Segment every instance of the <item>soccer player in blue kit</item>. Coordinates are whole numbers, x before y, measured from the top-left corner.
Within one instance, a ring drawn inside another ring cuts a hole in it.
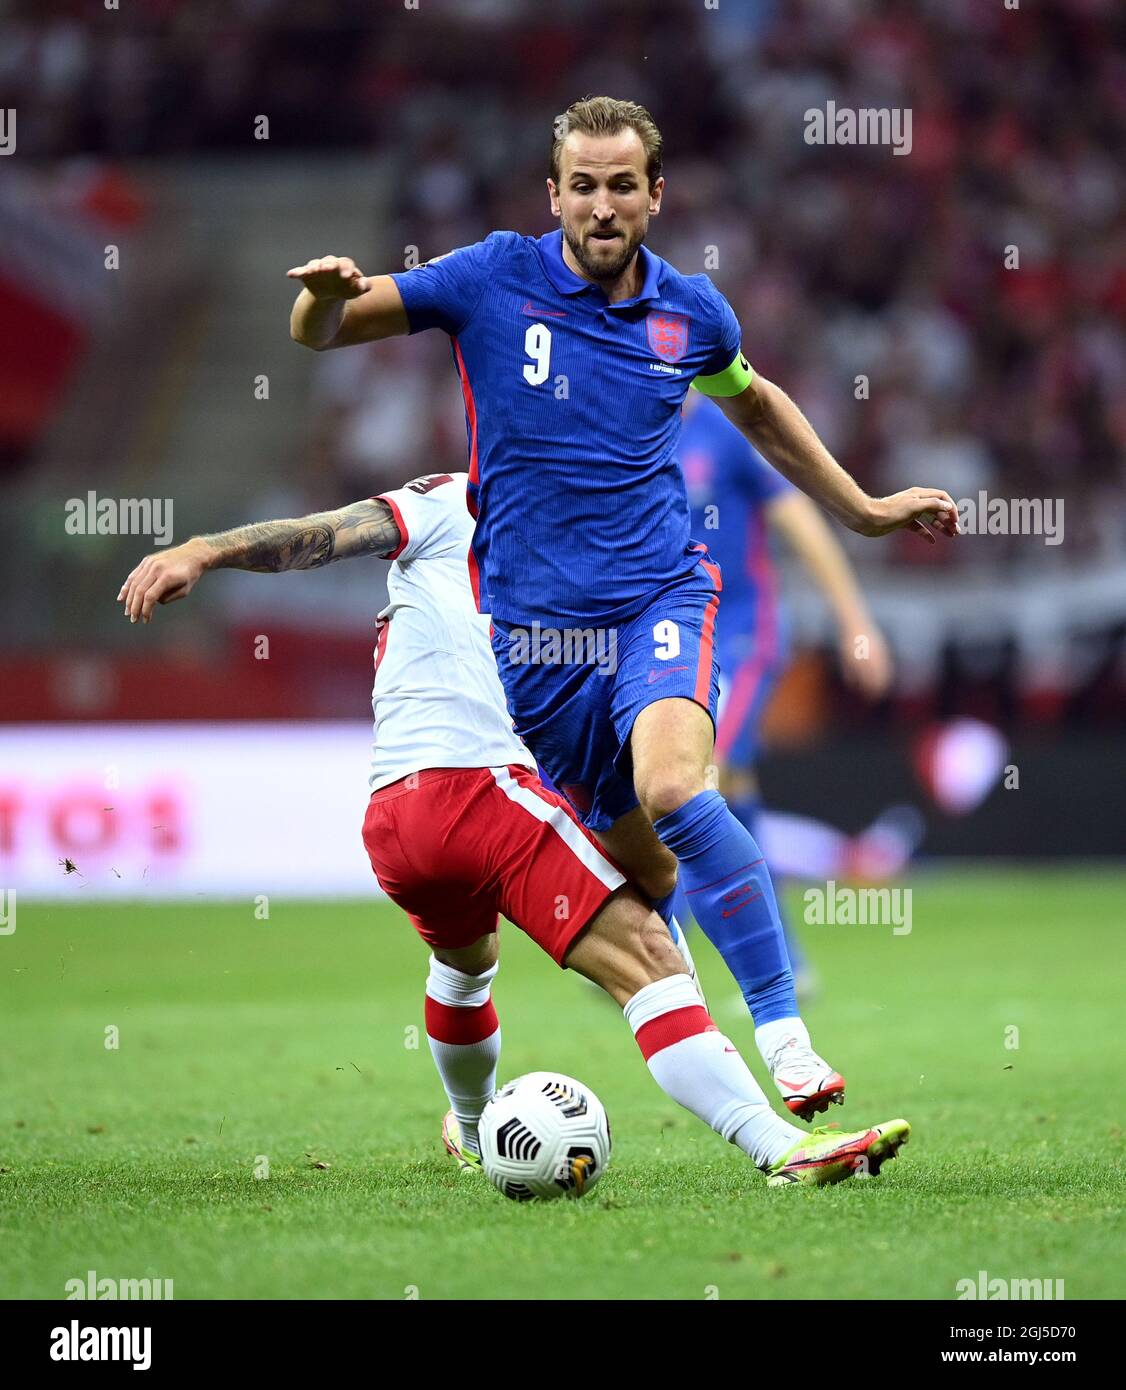
[[[956,505],[941,488],[915,487],[880,500],[868,496],[829,454],[789,396],[752,371],[733,310],[705,275],[684,276],[642,244],[663,196],[661,136],[647,110],[631,102],[596,96],[573,104],[555,123],[547,190],[561,229],[538,239],[505,230],[402,273],[367,278],[349,257],[324,256],[287,272],[303,284],[291,314],[291,337],[317,351],[437,328],[448,334],[465,404],[469,458],[467,506],[477,519],[469,564],[480,607],[491,614],[498,666],[515,729],[585,822],[669,921],[678,875],[693,912],[737,980],[755,1024],[756,1044],[789,1110],[805,1120],[844,1098],[844,1078],[814,1051],[799,1012],[773,888],[755,840],[709,783],[719,685],[714,641],[723,579],[702,541],[690,535],[688,505],[677,453],[682,404],[690,385],[711,396],[772,465],[851,529],[873,537],[901,528],[957,534]]]

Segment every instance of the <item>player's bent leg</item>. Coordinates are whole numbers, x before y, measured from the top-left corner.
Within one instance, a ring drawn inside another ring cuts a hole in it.
[[[843,1100],[845,1079],[814,1052],[798,1011],[792,973],[770,874],[757,844],[717,791],[705,790],[705,776],[712,745],[712,721],[703,706],[684,698],[669,698],[650,703],[637,714],[631,736],[635,783],[642,806],[652,818],[656,833],[678,859],[684,891],[700,926],[729,965],[755,1021],[757,1045],[790,1111],[804,1120]]]
[[[440,863],[450,875],[455,860],[479,887],[459,904],[461,914],[474,910],[481,916],[471,930],[463,930],[456,945],[472,946],[485,933],[478,924],[498,908],[561,964],[583,969],[619,1001],[653,1076],[668,1094],[768,1170],[796,1146],[802,1133],[774,1112],[738,1052],[709,1017],[662,923],[582,826],[562,798],[548,791],[530,769],[515,766],[491,768],[467,787],[470,800],[459,802],[451,781],[443,801],[430,806],[418,801],[411,814],[421,842],[441,846]],[[462,1004],[477,1003],[470,995],[481,976],[452,981],[441,974],[454,968],[436,961],[441,986],[460,985]],[[443,929],[454,939],[453,922]]]
[[[705,791],[714,741],[714,731],[708,711],[693,701],[679,697],[657,700],[640,711],[634,723],[630,741],[633,759],[635,786],[641,806],[655,828],[657,821],[677,811],[695,796]]]
[[[650,899],[653,908],[663,920],[674,943],[684,958],[689,974],[700,990],[694,960],[683,930],[683,925],[677,920],[676,903],[682,896],[677,890],[677,858],[660,842],[644,809],[639,806],[616,820],[608,831],[594,831],[596,837],[642,893]]]
[[[478,1125],[483,1109],[495,1091],[501,1041],[499,1022],[491,996],[491,985],[498,968],[498,935],[494,930],[467,948],[433,950],[425,994],[425,1019],[428,1043],[450,1105],[442,1124],[442,1137],[446,1149],[462,1169],[480,1168]]]
[[[373,792],[364,823],[364,842],[379,882],[432,951],[425,995],[425,1022],[429,1045],[449,1106],[442,1128],[444,1146],[461,1167],[480,1167],[476,1124],[495,1088],[501,1036],[490,988],[497,969],[497,906],[494,893],[476,881],[477,848],[472,835],[450,833],[453,825],[464,824],[493,780],[476,768],[425,772]]]
[[[431,958],[425,993],[425,1023],[429,1047],[449,1103],[440,1132],[447,1151],[463,1169],[480,1168],[478,1124],[486,1104],[496,1090],[501,1041],[500,1025],[491,996],[491,984],[498,970],[495,931],[475,946],[462,951],[435,951]],[[450,957],[467,958],[473,970],[463,970],[450,963]]]
[[[773,1018],[798,1016],[790,969],[769,873],[753,839],[734,817],[721,796],[705,786],[714,737],[709,713],[700,705],[683,697],[658,700],[638,712],[630,737],[636,789],[643,808],[653,823],[655,832],[680,861],[682,889],[695,918],[726,960],[757,1023],[767,1023]]]
[[[562,965],[577,969],[606,988],[622,1007],[652,1073],[666,1093],[751,1156],[764,1170],[794,1146],[801,1132],[774,1113],[736,1049],[715,1028],[662,921],[631,886],[566,804],[526,769],[491,769],[495,781],[480,841],[489,873],[497,876],[500,910]]]
[[[748,1155],[764,1172],[773,1169],[807,1136],[775,1113],[734,1045],[720,1032],[706,1010],[660,917],[629,887],[618,890],[569,946],[563,963],[605,988],[622,1008],[649,1070],[664,1092]]]
[[[687,973],[684,959],[671,939],[663,921],[631,887],[617,890],[570,945],[563,961],[564,965],[598,984],[622,1007],[641,989],[657,980]]]

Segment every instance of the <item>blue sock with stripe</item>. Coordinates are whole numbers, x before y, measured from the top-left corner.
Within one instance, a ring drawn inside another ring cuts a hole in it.
[[[797,938],[783,904],[781,892],[776,890],[776,899],[792,971],[798,975],[808,966],[805,954]],[[755,797],[731,798],[728,804],[732,812],[739,821],[758,842],[758,820],[762,810],[762,798]]]
[[[657,835],[679,860],[681,882],[696,920],[724,960],[738,984],[757,1027],[774,1020],[799,1018],[791,968],[773,889],[759,846],[718,792],[705,790],[653,825]]]

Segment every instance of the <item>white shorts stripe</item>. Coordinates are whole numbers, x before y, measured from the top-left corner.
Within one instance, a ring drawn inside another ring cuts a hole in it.
[[[624,877],[586,837],[572,818],[560,807],[543,799],[530,789],[519,784],[505,765],[489,769],[501,791],[512,801],[552,828],[587,869],[596,876],[603,885],[610,889],[616,889],[626,882]]]

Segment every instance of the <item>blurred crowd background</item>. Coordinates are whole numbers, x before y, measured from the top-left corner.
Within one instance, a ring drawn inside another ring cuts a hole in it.
[[[208,579],[210,597],[164,613],[142,634],[124,628],[111,600],[123,575],[148,547],[143,538],[64,535],[64,499],[84,495],[174,497],[177,536],[354,500],[423,472],[465,467],[465,425],[446,340],[436,333],[341,353],[310,355],[288,341],[289,265],[326,252],[351,254],[368,273],[397,269],[508,227],[536,236],[553,228],[544,187],[552,118],[577,96],[604,91],[647,104],[664,132],[667,190],[649,244],[687,274],[707,269],[739,314],[752,362],[795,396],[841,461],[875,494],[926,481],[963,496],[1062,500],[1064,543],[1033,536],[975,536],[949,547],[846,539],[899,658],[895,694],[873,709],[845,691],[835,670],[827,614],[796,574],[786,577],[804,680],[791,684],[782,729],[799,741],[844,728],[878,733],[966,715],[1043,738],[1126,728],[1126,263],[1125,258],[1126,10],[1108,0],[768,0],[364,0],[148,0],[108,10],[71,0],[8,3],[0,18],[0,106],[16,109],[17,146],[0,166],[0,488],[9,531],[0,566],[9,667],[0,718],[362,714],[381,572]],[[912,110],[912,151],[806,144],[804,112],[833,101],[840,107],[906,107]],[[246,658],[251,636],[285,632],[266,671]]]

